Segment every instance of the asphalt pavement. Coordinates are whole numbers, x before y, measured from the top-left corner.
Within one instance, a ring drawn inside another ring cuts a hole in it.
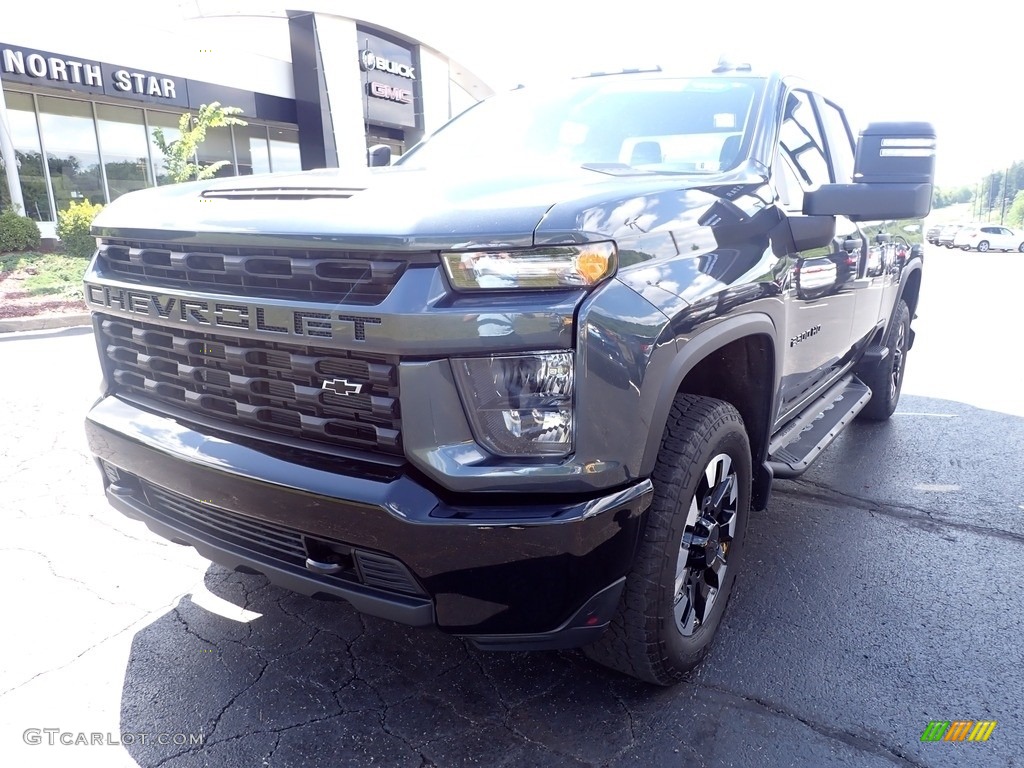
[[[190,549],[165,542],[108,507],[84,442],[82,418],[99,391],[95,346],[87,329],[0,336],[0,396],[2,403],[0,539],[3,633],[0,660],[0,765],[21,766],[558,766],[1024,766],[1024,621],[1024,461],[1024,401],[1019,356],[1020,303],[1014,294],[1024,255],[930,250],[901,408],[887,424],[855,423],[800,480],[777,482],[769,511],[752,516],[738,585],[711,657],[683,683],[671,689],[654,688],[594,666],[577,652],[487,654],[442,634],[360,616],[343,604],[313,601],[209,564]],[[997,721],[986,742],[921,742],[929,721]]]

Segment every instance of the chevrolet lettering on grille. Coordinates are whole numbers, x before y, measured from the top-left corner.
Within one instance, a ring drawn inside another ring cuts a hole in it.
[[[262,306],[234,301],[192,300],[159,293],[85,283],[86,301],[91,305],[126,315],[137,315],[166,320],[192,326],[240,329],[284,336],[332,339],[339,338],[337,322],[349,324],[351,341],[366,341],[366,326],[379,326],[382,321],[380,317],[361,316],[321,311],[303,311],[271,306]]]

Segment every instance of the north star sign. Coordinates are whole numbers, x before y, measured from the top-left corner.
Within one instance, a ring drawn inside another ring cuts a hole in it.
[[[134,69],[45,51],[0,44],[0,66],[4,78],[11,81],[27,83],[39,82],[54,87],[61,87],[79,91],[131,98],[146,101],[187,105],[186,81],[153,72],[139,71]]]

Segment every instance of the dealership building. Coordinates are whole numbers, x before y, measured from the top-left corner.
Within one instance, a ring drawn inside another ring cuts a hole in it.
[[[57,214],[75,200],[107,203],[132,190],[168,183],[163,156],[152,135],[158,127],[169,142],[177,137],[180,116],[212,102],[241,109],[245,125],[211,128],[197,152],[200,164],[225,161],[217,175],[226,176],[320,168],[365,166],[367,147],[386,143],[397,156],[452,116],[493,93],[479,78],[419,37],[394,10],[338,0],[310,1],[288,10],[259,0],[245,2],[181,2],[161,24],[142,18],[125,2],[126,14],[107,13],[102,20],[74,17],[76,6],[64,9],[70,16],[58,24],[40,24],[39,13],[13,12],[0,31],[0,79],[2,86],[0,138],[14,167],[4,162],[0,178],[0,209],[10,207],[12,185],[20,189],[26,215],[38,221],[44,236],[53,236]]]

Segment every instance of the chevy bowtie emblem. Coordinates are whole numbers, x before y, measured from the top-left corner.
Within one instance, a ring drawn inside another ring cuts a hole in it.
[[[337,378],[329,380],[325,380],[322,385],[322,389],[330,391],[340,396],[347,396],[361,393],[364,385],[359,383],[355,383],[343,378]]]

